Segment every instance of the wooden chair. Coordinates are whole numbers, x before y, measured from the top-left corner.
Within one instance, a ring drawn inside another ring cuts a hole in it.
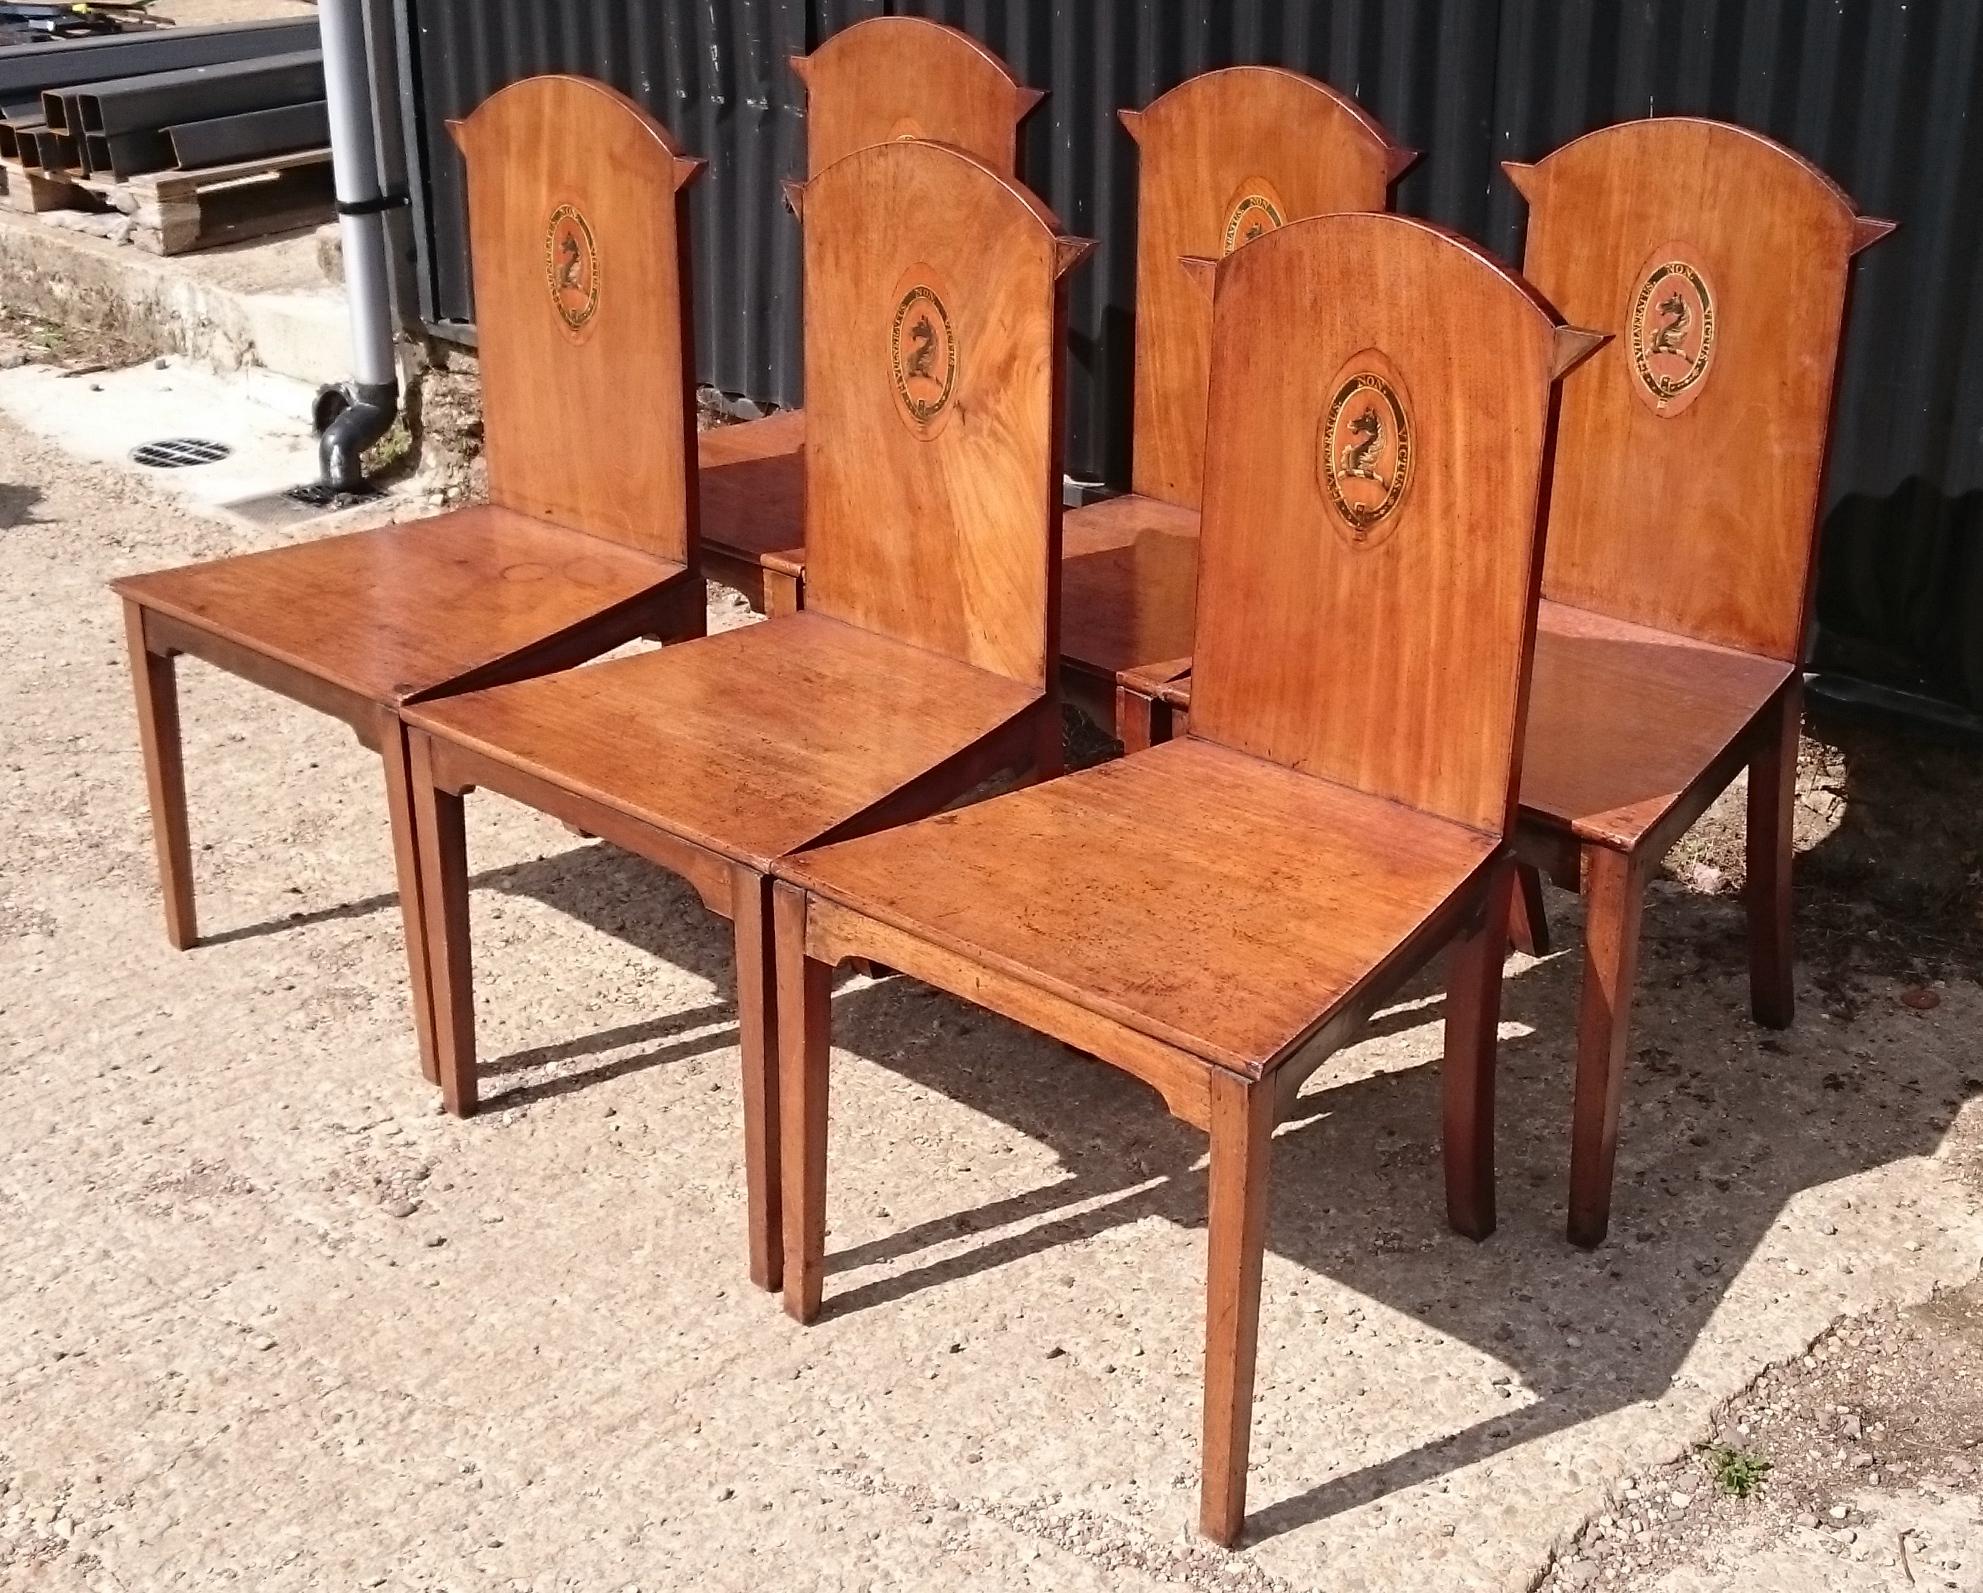
[[[1626,123],[1582,136],[1536,164],[1504,167],[1531,205],[1524,271],[1563,314],[1618,335],[1565,389],[1551,492],[1535,672],[1521,791],[1523,857],[1584,896],[1586,916],[1568,1227],[1575,1244],[1597,1245],[1607,1229],[1642,897],[1648,873],[1745,764],[1748,768],[1748,906],[1753,1017],[1767,1027],[1787,1027],[1793,1015],[1790,873],[1803,654],[1811,595],[1817,517],[1851,258],[1892,224],[1859,216],[1837,185],[1796,153],[1741,127],[1686,117]]]
[[[790,64],[805,86],[808,173],[817,174],[856,149],[893,139],[916,138],[951,144],[1008,177],[1016,172],[1020,123],[1044,96],[1019,84],[1002,61],[978,41],[957,29],[920,17],[879,15],[840,30],[807,56],[794,56]],[[759,609],[772,614],[793,613],[803,602],[804,415],[793,409],[751,422],[716,427],[700,434],[702,532],[705,572],[737,588]]]
[[[1397,216],[1337,214],[1294,222],[1218,265],[1197,625],[1197,706],[1186,738],[934,819],[780,860],[775,898],[789,1313],[811,1321],[822,1299],[830,971],[842,959],[869,957],[1050,1034],[1153,1085],[1175,1116],[1209,1131],[1211,1149],[1203,1532],[1231,1543],[1242,1522],[1270,1138],[1300,1084],[1411,973],[1450,940],[1445,1092],[1449,1217],[1476,1238],[1493,1229],[1492,1074],[1520,731],[1533,634],[1540,487],[1554,376],[1595,341],[1557,322],[1516,276],[1458,237]]]
[[[402,710],[415,701],[571,666],[643,634],[702,635],[706,598],[696,566],[692,503],[694,414],[683,188],[702,164],[683,156],[662,127],[617,93],[581,78],[543,77],[508,86],[453,129],[467,160],[490,503],[434,517],[113,582],[123,600],[169,939],[182,950],[198,941],[178,721],[174,655],[193,655],[343,720],[382,755],[401,901],[417,921],[420,887]],[[407,942],[423,1067],[436,1076],[427,974],[417,934]]]
[[[871,144],[837,162],[802,188],[809,446],[805,453],[809,601],[803,611],[674,647],[414,709],[412,744],[443,1097],[452,1112],[474,1111],[476,1087],[462,792],[484,785],[677,872],[734,928],[745,1111],[751,1277],[769,1289],[779,1281],[775,1010],[772,998],[768,870],[786,853],[937,810],[1001,769],[1032,775],[1057,770],[1062,731],[1051,685],[1061,483],[1058,425],[1065,270],[1086,252],[1023,187],[961,152],[928,142]]]
[[[1413,161],[1359,105],[1312,78],[1274,66],[1240,66],[1204,73],[1169,90],[1143,110],[1117,113],[1138,145],[1139,161],[1132,492],[1068,513],[1065,528],[1063,664],[1067,689],[1133,749],[1148,745],[1156,688],[1182,670],[1191,648],[1212,315],[1205,285],[1186,271],[1185,257],[1217,258],[1292,219],[1336,211],[1383,211],[1389,187]]]

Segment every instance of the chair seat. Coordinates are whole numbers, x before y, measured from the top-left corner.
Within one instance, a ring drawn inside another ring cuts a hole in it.
[[[804,417],[801,411],[786,411],[757,421],[717,427],[699,434],[700,534],[705,554],[749,565],[766,565],[785,574],[802,575],[804,555]]]
[[[1039,690],[807,611],[658,650],[426,705],[408,714],[408,722],[714,852],[766,871],[774,859],[835,830],[1043,702]]]
[[[636,603],[688,575],[684,565],[508,510],[483,505],[433,517],[122,579],[113,588],[127,599],[376,702],[397,705],[528,650],[619,606]]]
[[[1495,837],[1200,740],[1187,739],[864,839],[829,846],[780,862],[777,873],[840,905],[1235,1071],[1259,1077],[1375,980],[1496,851]]]
[[[1741,735],[1789,678],[1793,666],[1545,600],[1541,605],[1522,774],[1521,801],[1524,822],[1568,829],[1581,839],[1627,850],[1664,818]]]
[[[1193,510],[1132,493],[1067,512],[1063,526],[1062,655],[1065,663],[1113,682],[1121,672],[1185,657],[1191,650],[1194,623],[1199,514]]]

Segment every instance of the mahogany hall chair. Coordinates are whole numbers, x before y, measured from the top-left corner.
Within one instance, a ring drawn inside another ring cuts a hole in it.
[[[745,1116],[751,1277],[775,1289],[780,1259],[769,869],[781,855],[935,811],[1002,769],[1029,776],[1057,771],[1062,733],[1051,681],[1060,516],[1059,408],[1065,272],[1090,246],[1061,236],[1053,215],[1011,179],[949,146],[901,140],[858,149],[798,189],[804,244],[809,448],[804,452],[809,598],[804,610],[736,630],[556,676],[433,702],[413,710],[414,801],[421,829],[442,1094],[451,1111],[473,1112],[476,1087],[462,792],[478,785],[513,797],[677,873],[733,925]]]
[[[403,711],[410,702],[571,666],[646,633],[672,638],[703,634],[706,598],[695,560],[693,430],[684,186],[698,170],[659,124],[610,88],[574,77],[541,77],[505,87],[452,129],[466,158],[490,502],[420,520],[120,580],[169,939],[184,950],[197,936],[175,677],[175,654],[195,656],[343,720],[382,755],[400,895],[409,915],[408,953],[423,1066],[435,1076]]]
[[[927,18],[879,15],[844,28],[790,64],[806,89],[807,172],[815,175],[858,148],[894,139],[916,138],[951,144],[1008,177],[1016,172],[1020,123],[1044,95],[1020,85],[1000,59],[967,33]],[[713,428],[700,434],[703,554],[706,574],[741,590],[754,605],[769,614],[791,613],[801,605],[804,574],[803,520],[805,422],[802,410],[789,410],[755,421]]]
[[[1197,702],[1186,737],[932,819],[780,859],[774,905],[780,1025],[787,1311],[807,1322],[822,1303],[830,971],[845,958],[871,958],[1047,1033],[1149,1083],[1176,1116],[1209,1132],[1211,1157],[1202,1531],[1230,1543],[1241,1529],[1267,1195],[1268,1139],[1302,1083],[1426,959],[1451,942],[1444,1084],[1449,1218],[1476,1238],[1493,1229],[1492,1078],[1520,732],[1533,638],[1539,491],[1556,375],[1596,340],[1559,324],[1519,278],[1459,237],[1395,216],[1336,214],[1294,222],[1223,261],[1217,268],[1196,643]]]
[[[1521,788],[1523,857],[1584,896],[1586,919],[1568,1225],[1574,1243],[1596,1246],[1607,1229],[1643,891],[1651,869],[1743,767],[1748,767],[1747,901],[1753,1017],[1766,1027],[1787,1027],[1793,1016],[1790,879],[1803,652],[1811,600],[1818,509],[1852,257],[1892,226],[1857,214],[1849,198],[1809,161],[1749,129],[1705,120],[1666,117],[1617,125],[1578,138],[1536,164],[1504,167],[1530,205],[1524,272],[1565,316],[1618,334],[1565,388],[1550,497],[1533,694]]]
[[[1413,161],[1358,104],[1312,78],[1277,66],[1238,66],[1204,73],[1172,88],[1142,110],[1117,113],[1139,148],[1132,492],[1069,512],[1065,521],[1062,645],[1066,686],[1132,749],[1149,745],[1158,686],[1186,668],[1191,645],[1212,315],[1205,282],[1192,280],[1185,258],[1218,258],[1293,219],[1335,211],[1382,211],[1391,185]]]

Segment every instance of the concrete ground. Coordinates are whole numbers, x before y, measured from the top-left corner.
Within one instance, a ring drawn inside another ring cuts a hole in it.
[[[1561,952],[1509,965],[1502,1050],[1501,1231],[1478,1247],[1445,1232],[1436,1151],[1437,984],[1427,981],[1314,1081],[1276,1143],[1248,1545],[1231,1555],[1195,1540],[1204,1145],[1131,1081],[910,981],[847,982],[836,996],[828,1315],[802,1331],[744,1279],[739,1108],[727,931],[674,879],[493,797],[468,803],[486,1112],[466,1124],[442,1117],[416,1069],[378,766],[339,726],[194,663],[181,676],[204,946],[182,956],[164,945],[112,575],[294,536],[196,516],[114,465],[61,450],[0,415],[0,721],[8,786],[0,897],[0,1589],[513,1589],[1526,1589],[1538,1583],[1638,1587],[1691,1570],[1591,1536],[1718,1430],[1724,1408],[1851,1313],[1891,1313],[1975,1278],[1983,1251],[1983,992],[1965,964],[1886,958],[1894,921],[1806,883],[1797,1024],[1779,1036],[1749,1024],[1737,905],[1710,861],[1654,891],[1610,1243],[1587,1256],[1561,1240],[1577,928],[1574,899],[1551,894]],[[1827,751],[1851,767],[1805,800],[1803,880],[1824,882],[1878,814],[1878,757]],[[1732,1565],[1665,1588],[1731,1587],[1786,1540],[1761,1512]],[[1927,782],[1908,774],[1904,830],[1923,831]],[[1973,1475],[1933,1527],[1957,1532]]]

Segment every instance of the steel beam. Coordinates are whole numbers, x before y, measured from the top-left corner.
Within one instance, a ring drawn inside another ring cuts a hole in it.
[[[322,52],[311,50],[260,60],[223,63],[91,84],[76,93],[82,131],[109,135],[158,130],[169,125],[324,98]]]
[[[90,133],[79,135],[85,165],[91,176],[108,176],[120,179],[170,168],[174,162],[169,139],[161,131],[140,131],[113,135]]]
[[[23,115],[0,118],[0,159],[22,161],[21,141],[24,135],[42,130],[46,124],[37,114],[32,116]]]
[[[177,165],[184,170],[235,162],[329,144],[330,137],[327,104],[323,99],[167,126],[166,130]]]
[[[8,101],[51,88],[195,66],[291,53],[314,46],[319,34],[314,16],[287,20],[164,29],[63,43],[0,48],[0,101]]]
[[[66,134],[51,132],[46,128],[19,136],[21,165],[29,169],[38,169],[51,174],[60,174],[79,164],[76,143]]]

